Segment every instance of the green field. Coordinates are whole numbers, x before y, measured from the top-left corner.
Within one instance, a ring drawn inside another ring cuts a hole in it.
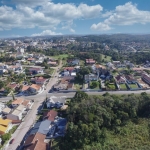
[[[127,89],[126,84],[121,84],[119,85],[121,89]]]
[[[80,82],[76,80],[74,82],[74,89],[78,90],[82,89],[83,85],[83,82]]]
[[[115,88],[117,87],[113,84],[108,84],[107,88],[108,86],[108,89],[113,90],[117,89]]]
[[[61,54],[63,55],[53,56],[52,57],[52,58],[59,59],[67,58],[69,55],[67,54]]]
[[[104,60],[106,62],[110,62],[111,61],[111,57],[110,56],[106,56],[106,57],[105,59],[105,55],[102,54],[102,60]]]
[[[134,89],[139,87],[135,84],[129,84],[130,88]]]

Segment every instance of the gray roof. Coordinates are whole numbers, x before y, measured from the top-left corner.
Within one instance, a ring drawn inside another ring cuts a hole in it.
[[[49,131],[50,128],[49,128],[51,124],[51,121],[49,120],[46,120],[42,121],[39,127],[39,128],[38,132],[46,135]]]
[[[38,132],[40,124],[41,124],[41,122],[37,122],[37,123],[33,125],[35,126],[31,129],[30,134],[34,134]]]

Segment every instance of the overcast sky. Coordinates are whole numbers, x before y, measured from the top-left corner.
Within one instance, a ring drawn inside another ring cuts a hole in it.
[[[130,1],[124,0],[71,0],[18,0],[2,0],[0,3],[0,37],[38,36],[39,35],[49,35],[82,34],[96,34],[125,33],[150,33],[150,0],[134,0]]]

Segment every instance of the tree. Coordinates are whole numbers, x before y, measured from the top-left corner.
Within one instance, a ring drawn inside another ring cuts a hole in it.
[[[96,81],[92,81],[90,84],[90,88],[94,89],[95,88],[98,86],[98,82]]]
[[[4,87],[5,85],[6,84],[2,81],[0,81],[0,89]]]

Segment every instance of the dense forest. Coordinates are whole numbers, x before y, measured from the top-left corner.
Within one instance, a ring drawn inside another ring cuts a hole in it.
[[[131,94],[127,95],[111,95],[108,93],[106,93],[102,96],[88,96],[86,93],[78,91],[75,95],[73,99],[72,99],[66,112],[67,116],[68,122],[66,130],[66,135],[59,139],[55,140],[53,145],[52,150],[146,150],[150,149],[150,95],[146,94],[145,92],[138,95]]]

